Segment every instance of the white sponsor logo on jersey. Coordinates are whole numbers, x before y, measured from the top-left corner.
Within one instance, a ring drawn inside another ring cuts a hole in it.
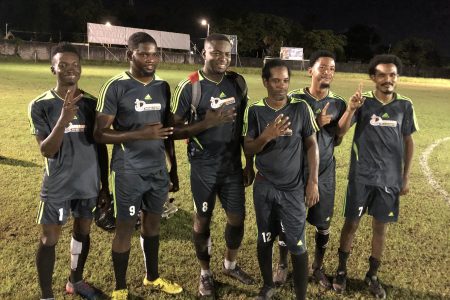
[[[212,96],[210,100],[211,104],[211,108],[215,109],[219,108],[224,105],[228,105],[236,103],[235,102],[235,98],[233,97],[231,97],[223,99],[213,97]]]
[[[139,112],[146,111],[161,110],[161,104],[159,103],[147,103],[138,99],[136,99],[135,104],[135,110]]]
[[[86,127],[86,125],[81,125],[69,123],[67,127],[66,127],[64,131],[65,133],[76,132],[84,132]]]
[[[377,126],[392,127],[396,127],[397,125],[397,121],[393,120],[383,120],[381,117],[374,115],[371,116],[370,124],[373,126]]]

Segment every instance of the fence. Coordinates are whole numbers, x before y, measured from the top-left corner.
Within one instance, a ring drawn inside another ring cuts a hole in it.
[[[25,60],[43,60],[50,61],[51,48],[55,46],[56,43],[18,41],[4,40],[0,42],[0,55],[5,56],[14,56],[19,57]],[[83,44],[79,45],[75,45],[79,51],[82,58],[85,59],[103,61],[112,61],[117,60],[122,61],[126,61],[126,49],[117,47],[109,47],[86,45]],[[412,66],[404,66],[402,75],[407,76],[438,78],[450,78],[450,69],[446,68],[416,67]],[[177,52],[162,50],[161,57],[163,62],[183,64],[203,64],[200,54],[192,54],[184,52]],[[354,62],[337,62],[337,70],[340,72],[363,73],[367,73],[368,65]],[[238,57],[238,66],[261,68],[263,64],[263,58]],[[291,68],[295,70],[301,70],[308,67],[307,63],[296,61],[286,61]],[[230,65],[234,65],[237,58],[234,54]]]

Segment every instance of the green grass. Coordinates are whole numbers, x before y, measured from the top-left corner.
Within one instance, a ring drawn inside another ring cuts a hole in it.
[[[420,169],[418,158],[428,145],[438,139],[450,136],[450,123],[447,116],[450,111],[450,81],[415,78],[402,78],[398,88],[399,92],[413,99],[421,130],[414,135],[416,147],[411,178],[411,194],[401,198],[400,221],[390,226],[385,253],[379,275],[387,287],[389,299],[450,299],[450,262],[449,247],[450,209],[439,194],[432,189]],[[26,113],[29,101],[47,89],[54,87],[55,78],[49,73],[49,65],[3,61],[0,65],[0,130],[2,138],[0,142],[0,170],[0,203],[2,208],[0,222],[0,299],[38,299],[39,295],[34,259],[41,228],[34,223],[39,199],[39,192],[43,169],[43,161],[33,136],[29,135],[29,127]],[[186,290],[181,296],[168,297],[159,293],[151,293],[143,289],[141,282],[145,274],[137,232],[133,238],[128,275],[128,281],[131,291],[138,297],[153,299],[193,299],[197,292],[199,270],[191,241],[192,203],[188,176],[189,168],[185,153],[185,144],[180,140],[177,144],[181,190],[174,195],[180,210],[172,219],[163,222],[161,236],[160,273],[164,276],[179,282]],[[246,192],[247,198],[247,218],[245,235],[238,262],[258,280],[258,286],[244,286],[221,275],[220,270],[225,246],[223,236],[225,217],[222,209],[216,209],[212,226],[213,251],[212,266],[219,284],[218,293],[220,299],[250,299],[255,296],[261,283],[256,257],[256,226],[252,203],[252,191],[250,187]],[[349,287],[346,296],[339,296],[329,292],[321,293],[315,284],[309,285],[308,294],[309,299],[370,299],[361,281],[367,269],[367,259],[370,253],[370,218],[365,217],[358,232],[349,262]],[[91,252],[86,267],[85,278],[109,295],[114,286],[110,254],[112,235],[93,226]],[[325,263],[327,271],[331,276],[337,265],[337,253],[339,234],[343,221],[342,210],[352,133],[348,133],[341,146],[336,149],[337,167],[337,183],[335,213],[330,241]],[[56,296],[62,298],[64,285],[68,277],[70,230],[71,222],[65,227],[57,249],[57,260],[53,279]],[[80,86],[96,96],[103,81],[125,69],[124,65],[89,65],[83,68],[83,75]],[[429,160],[430,166],[441,185],[450,193],[449,174],[450,141],[436,147]],[[360,81],[364,82],[365,90],[373,87],[366,74],[345,74],[337,73],[333,90],[347,98],[354,92]],[[266,94],[256,70],[245,71],[252,101],[257,100]],[[159,69],[158,74],[169,82],[172,88],[193,69],[173,70],[175,66],[165,65],[166,69]],[[291,88],[303,87],[310,82],[305,72],[293,72]],[[278,299],[293,299],[292,285],[279,289]],[[308,225],[307,241],[314,241],[313,230]],[[64,299],[77,299],[66,295]],[[311,254],[314,246],[310,243]]]

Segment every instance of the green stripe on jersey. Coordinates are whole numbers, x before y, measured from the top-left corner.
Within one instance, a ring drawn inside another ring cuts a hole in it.
[[[176,111],[179,103],[179,99],[182,92],[185,87],[189,82],[190,84],[190,80],[189,78],[180,82],[175,89],[175,90],[172,96],[171,101],[170,108],[171,112],[175,114]]]
[[[100,90],[96,108],[96,110],[100,112],[103,110],[106,92],[108,88],[114,81],[119,80],[127,79],[129,78],[127,74],[124,72],[121,73],[115,76],[110,79],[104,84]]]
[[[246,136],[248,131],[248,116],[249,108],[253,106],[265,106],[264,101],[264,99],[260,99],[262,100],[257,101],[246,107],[244,114],[243,121],[243,125],[242,136]]]

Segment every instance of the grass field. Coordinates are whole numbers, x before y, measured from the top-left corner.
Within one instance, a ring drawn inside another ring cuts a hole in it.
[[[436,140],[450,136],[450,80],[438,80],[414,78],[401,78],[397,91],[413,99],[420,129],[414,136],[416,149],[411,177],[411,193],[401,199],[400,221],[390,226],[385,253],[379,275],[386,285],[389,299],[450,299],[450,208],[441,195],[431,188],[419,165],[418,158],[425,148]],[[0,205],[0,299],[39,299],[39,292],[34,260],[40,229],[34,222],[39,199],[39,192],[43,171],[43,161],[34,138],[30,135],[27,117],[27,106],[31,99],[54,86],[55,82],[47,64],[37,64],[0,61],[0,156]],[[196,297],[199,271],[191,241],[191,227],[192,203],[188,178],[189,167],[186,158],[184,142],[177,142],[177,152],[179,163],[180,191],[174,195],[180,210],[172,219],[163,221],[161,236],[160,274],[178,282],[186,289],[180,296],[172,297],[146,291],[142,286],[144,269],[137,231],[132,242],[128,279],[130,289],[137,299],[190,299]],[[218,283],[218,295],[220,299],[250,299],[257,295],[261,282],[256,256],[256,225],[252,204],[252,189],[247,188],[247,218],[245,236],[238,262],[259,281],[256,286],[244,286],[221,275],[220,271],[224,248],[223,232],[225,224],[223,211],[216,209],[212,226],[213,252],[212,267]],[[336,295],[331,292],[320,292],[316,285],[310,284],[308,291],[308,299],[370,299],[362,280],[367,269],[367,260],[370,254],[370,219],[365,217],[358,232],[349,262],[349,277],[348,292],[344,295]],[[85,270],[86,279],[109,295],[114,286],[110,254],[112,235],[93,226],[91,252]],[[337,184],[335,214],[325,266],[329,274],[333,274],[337,264],[337,253],[339,233],[343,222],[342,208],[349,158],[352,133],[348,133],[341,146],[336,149],[337,167]],[[70,231],[71,221],[66,226],[57,248],[57,261],[53,279],[56,298],[75,299],[62,293],[68,275]],[[438,145],[429,157],[430,167],[439,184],[450,193],[450,141]],[[126,66],[101,66],[89,65],[84,68],[80,86],[95,96],[104,80],[124,70]],[[346,98],[353,93],[360,81],[364,82],[365,90],[373,87],[366,74],[349,74],[337,73],[332,89]],[[245,70],[252,101],[264,96],[265,92],[257,70]],[[162,69],[157,73],[169,82],[172,88],[195,67],[175,71],[173,65]],[[310,82],[305,73],[294,72],[290,89],[306,86]],[[293,299],[293,287],[289,284],[278,291],[277,299]],[[308,227],[307,240],[314,241],[312,228]]]

